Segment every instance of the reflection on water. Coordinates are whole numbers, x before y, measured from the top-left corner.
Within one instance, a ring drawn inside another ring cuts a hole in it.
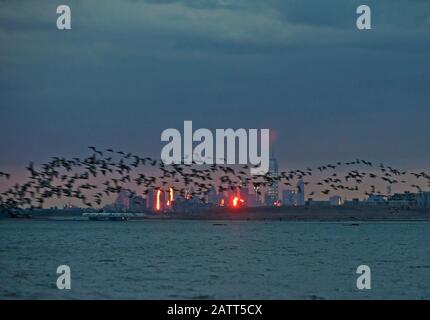
[[[0,220],[0,299],[27,298],[51,299],[56,298],[84,299],[127,298],[136,299],[155,298],[168,299],[185,298],[208,299],[319,299],[341,299],[385,298],[430,299],[430,223],[363,223],[357,224],[337,223],[268,222],[155,221],[123,222],[43,221]],[[370,265],[372,272],[372,291],[360,291],[356,289],[356,267],[362,264]],[[72,272],[72,291],[61,291],[56,288],[56,267],[63,264],[69,265]]]

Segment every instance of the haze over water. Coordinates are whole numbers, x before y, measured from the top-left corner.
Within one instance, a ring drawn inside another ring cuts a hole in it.
[[[243,222],[177,221],[93,222],[87,221],[31,221],[6,219],[0,221],[0,298],[65,299],[147,298],[176,299],[188,298],[241,299],[343,299],[381,298],[430,299],[430,223],[362,223],[355,225],[348,223],[270,222],[247,221]],[[372,271],[372,290],[357,291],[355,269],[362,264],[369,265]],[[62,264],[70,265],[72,275],[72,289],[61,291],[56,288],[56,268]]]

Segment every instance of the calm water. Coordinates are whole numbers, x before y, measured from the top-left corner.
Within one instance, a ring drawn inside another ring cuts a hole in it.
[[[0,225],[0,299],[31,298],[51,299],[56,298],[84,299],[127,298],[159,298],[166,299],[189,298],[230,299],[241,298],[282,299],[286,298],[301,299],[323,298],[328,299],[396,298],[415,299],[430,299],[430,223],[362,223],[358,226],[342,223],[254,222],[227,222],[221,227],[207,221],[147,221],[131,222],[25,221],[1,220]],[[56,288],[56,267],[62,264],[70,265],[72,273],[72,290],[62,292]],[[364,292],[356,289],[356,267],[362,264],[370,265],[372,272],[372,289]]]

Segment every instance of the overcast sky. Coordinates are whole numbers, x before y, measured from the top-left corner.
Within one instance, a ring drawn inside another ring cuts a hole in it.
[[[54,155],[77,156],[85,154],[87,145],[115,148],[158,157],[161,150],[160,133],[167,128],[182,128],[183,120],[192,120],[195,128],[269,128],[277,132],[276,152],[282,170],[341,160],[349,161],[357,157],[415,168],[427,167],[430,153],[430,0],[381,0],[375,1],[335,0],[273,0],[111,1],[28,1],[0,1],[0,169],[22,166],[31,160],[44,161]],[[372,31],[359,31],[356,27],[356,6],[366,3],[372,8]],[[59,31],[56,27],[56,6],[65,3],[72,8],[72,31]]]

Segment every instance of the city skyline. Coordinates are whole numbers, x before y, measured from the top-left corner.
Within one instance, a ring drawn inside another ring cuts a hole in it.
[[[266,175],[252,175],[249,165],[236,166],[220,165],[179,164],[165,165],[163,161],[111,149],[101,150],[91,146],[92,155],[82,159],[77,158],[69,159],[55,156],[50,162],[38,165],[31,163],[27,166],[28,178],[20,184],[1,173],[4,183],[0,200],[5,204],[11,201],[18,201],[18,207],[25,208],[41,200],[45,207],[55,204],[62,206],[79,205],[94,208],[103,208],[114,195],[118,199],[109,207],[113,209],[130,207],[132,197],[143,205],[142,196],[157,204],[157,211],[163,211],[165,207],[172,208],[173,201],[179,195],[187,200],[194,198],[209,200],[209,192],[219,194],[223,201],[215,205],[227,206],[240,204],[240,206],[300,206],[332,203],[338,205],[348,200],[373,202],[390,200],[391,196],[409,198],[409,195],[428,194],[430,186],[430,173],[409,171],[387,165],[358,159],[348,162],[335,162],[312,168],[278,170],[277,160],[272,152],[269,171]],[[165,204],[164,198],[169,195],[169,202]],[[247,199],[257,193],[255,200]],[[411,203],[416,200],[408,199]],[[155,207],[152,203],[148,207]],[[10,185],[8,189],[6,183]]]

